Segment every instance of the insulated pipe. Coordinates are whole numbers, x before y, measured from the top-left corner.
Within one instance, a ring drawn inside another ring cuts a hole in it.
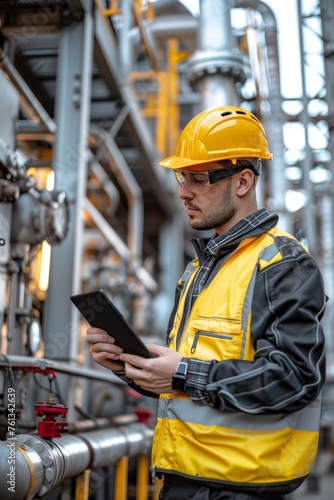
[[[88,467],[97,469],[103,467],[114,465],[125,456],[132,457],[149,453],[151,445],[153,430],[142,423],[136,423],[116,428],[110,428],[78,435],[63,434],[61,438],[47,440],[35,435],[19,435],[5,442],[0,441],[0,488],[2,500],[16,500],[29,499],[42,497],[51,491],[66,479],[77,476],[84,472]]]
[[[268,175],[270,186],[269,195],[275,202],[274,210],[279,214],[280,220],[280,226],[287,231],[291,231],[291,223],[287,214],[285,204],[286,180],[284,174],[283,139],[283,133],[282,129],[283,121],[279,59],[278,52],[276,19],[270,7],[260,0],[235,0],[235,6],[238,8],[250,8],[259,12],[263,19],[266,44],[266,49],[268,60],[270,103],[271,114],[267,120],[264,116],[263,122],[268,136],[271,151],[273,154],[273,159],[268,170]]]
[[[201,94],[201,108],[205,109],[224,104],[239,105],[241,97],[236,88],[236,83],[244,83],[246,78],[244,58],[234,45],[232,33],[230,12],[235,3],[230,0],[200,0],[200,8],[199,27],[197,39],[197,48],[194,54],[188,59],[187,66],[188,78],[190,82]]]
[[[2,500],[18,500],[34,498],[36,493],[42,486],[44,478],[44,467],[40,455],[34,449],[18,444],[16,438],[8,441],[0,441],[0,488]],[[29,496],[26,495],[29,491]]]

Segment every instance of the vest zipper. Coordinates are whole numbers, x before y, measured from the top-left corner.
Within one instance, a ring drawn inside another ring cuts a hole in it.
[[[191,309],[194,304],[192,304],[192,293],[197,276],[195,276],[186,294],[185,302],[184,303],[182,319],[178,330],[176,342],[176,351],[178,351],[182,340],[186,324],[188,320],[190,313]],[[236,248],[224,259],[223,259],[219,269],[224,265],[239,248],[245,240],[242,240]],[[214,277],[211,278],[202,289],[199,294],[205,289],[207,285],[211,283],[211,282]],[[199,270],[201,266],[197,269]],[[195,299],[194,303],[197,300]],[[214,261],[214,259],[211,260]]]
[[[176,351],[178,351],[180,346],[181,341],[183,337],[184,329],[190,314],[192,298],[192,293],[191,293],[194,286],[194,280],[191,284],[186,296],[184,304],[183,313],[179,329],[178,329],[176,341]],[[195,281],[196,277],[196,275],[194,279]],[[185,313],[186,310],[186,315]]]

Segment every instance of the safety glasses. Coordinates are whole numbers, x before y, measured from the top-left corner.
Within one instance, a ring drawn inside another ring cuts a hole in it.
[[[248,160],[246,161],[242,160],[235,166],[206,171],[202,171],[174,170],[175,177],[180,186],[184,186],[192,192],[196,194],[206,192],[210,187],[210,186],[247,168],[251,169],[258,176],[260,172],[260,164],[259,160],[256,160],[257,165],[256,166]]]

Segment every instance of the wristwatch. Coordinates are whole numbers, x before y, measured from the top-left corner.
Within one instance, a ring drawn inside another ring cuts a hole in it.
[[[186,362],[180,361],[175,372],[172,377],[172,383],[171,381],[172,389],[173,391],[180,392],[185,392],[186,388],[187,373],[188,365]]]

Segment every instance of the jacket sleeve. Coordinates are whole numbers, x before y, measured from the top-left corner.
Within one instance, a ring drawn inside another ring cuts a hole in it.
[[[325,380],[325,355],[324,334],[320,322],[324,312],[326,300],[321,274],[313,258],[304,251],[293,258],[288,258],[272,265],[259,272],[254,292],[251,325],[251,332],[256,353],[254,361],[235,360],[213,361],[206,367],[208,372],[207,383],[199,399],[197,390],[196,399],[215,407],[232,411],[239,410],[255,414],[267,412],[294,411],[302,408],[317,398]]]

